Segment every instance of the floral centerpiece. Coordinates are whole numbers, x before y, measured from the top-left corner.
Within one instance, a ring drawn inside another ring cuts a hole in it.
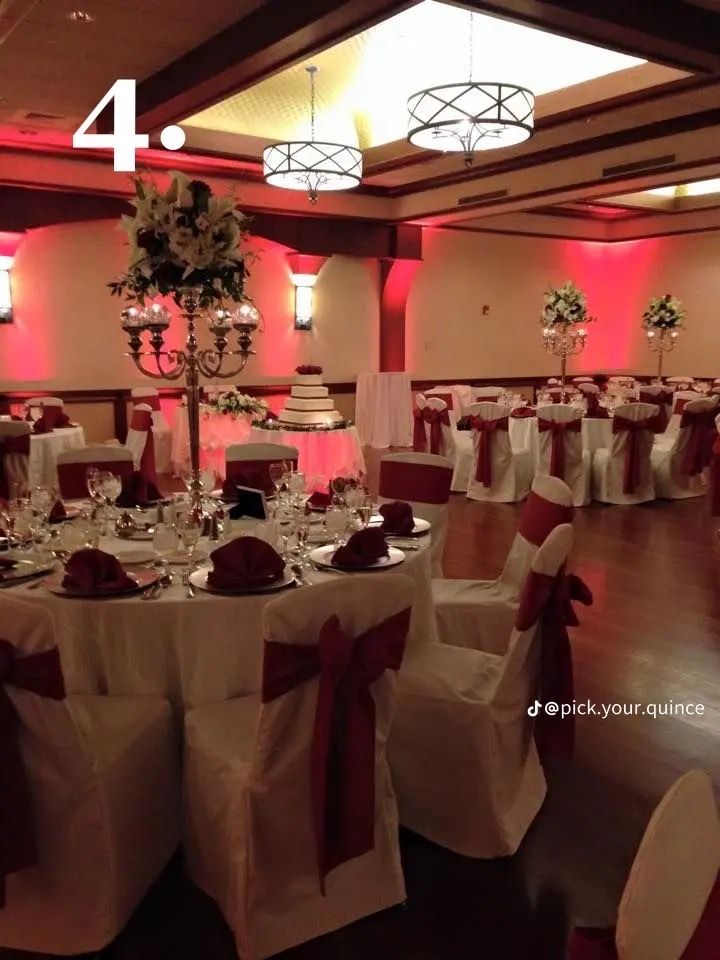
[[[643,314],[642,320],[643,328],[649,331],[658,330],[674,330],[683,326],[685,317],[685,312],[679,300],[670,294],[652,299],[647,309]]]
[[[231,390],[222,393],[210,400],[209,405],[216,412],[233,416],[244,415],[250,415],[257,420],[264,421],[268,413],[268,406],[266,402],[246,394]]]
[[[322,366],[309,364],[303,364],[305,365],[300,365],[295,368],[297,375],[320,375],[324,372]]]
[[[545,329],[557,325],[570,324],[574,325],[592,322],[596,319],[588,314],[587,307],[587,301],[585,293],[568,280],[560,288],[549,287],[544,296],[544,307],[540,322]]]
[[[241,249],[241,242],[246,239],[249,219],[238,210],[232,196],[220,197],[214,196],[209,185],[199,180],[191,180],[179,172],[172,172],[170,185],[164,193],[152,182],[139,177],[134,178],[136,196],[133,200],[135,216],[122,216],[121,227],[129,234],[130,260],[126,273],[109,284],[112,294],[143,304],[146,297],[171,296],[179,306],[189,291],[197,291],[199,305],[204,308],[229,300],[237,303],[245,298],[244,286],[249,274],[247,267],[248,254]]]

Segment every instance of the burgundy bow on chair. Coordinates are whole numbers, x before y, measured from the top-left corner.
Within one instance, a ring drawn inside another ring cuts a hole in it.
[[[565,433],[569,431],[577,433],[581,433],[581,418],[565,422],[545,419],[538,417],[538,429],[540,433],[552,431],[552,442],[550,464],[550,475],[563,480],[565,479]]]
[[[575,600],[589,607],[593,601],[592,593],[578,575],[567,574],[562,567],[556,576],[531,571],[525,582],[516,620],[516,628],[521,631],[530,629],[535,623],[539,623],[541,648],[539,688],[536,695],[542,704],[572,704],[574,695],[572,656],[568,632],[568,626],[577,626],[579,622],[572,604]],[[561,712],[550,716],[542,709],[535,722],[535,738],[539,756],[543,763],[554,757],[571,758],[574,746],[574,719],[572,714],[563,718]]]
[[[481,483],[488,488],[492,485],[492,438],[497,431],[509,432],[509,417],[507,416],[496,419],[485,419],[474,415],[471,421],[473,430],[478,432],[478,447],[475,478],[477,482]]]
[[[413,412],[414,421],[413,434],[413,452],[425,452],[427,447],[427,441],[425,425],[424,408],[416,407]]]
[[[640,437],[643,431],[652,431],[654,418],[648,418],[641,420],[632,420],[622,416],[614,415],[612,430],[613,434],[623,432],[627,433],[627,441],[625,449],[623,488],[624,494],[633,494],[640,483],[641,477]]]
[[[61,700],[65,697],[63,677],[57,648],[21,658],[17,657],[15,645],[0,638],[0,907],[5,905],[5,882],[8,875],[34,865],[38,861],[33,828],[31,801],[27,779],[18,742],[18,716],[5,687],[10,685],[44,697]]]
[[[648,392],[641,389],[639,393],[639,402],[652,404],[658,406],[658,412],[654,417],[650,418],[650,429],[657,434],[664,433],[667,427],[669,419],[666,407],[672,403],[672,392],[668,391]]]
[[[700,474],[709,463],[711,458],[715,433],[715,410],[709,410],[693,411],[683,410],[679,429],[689,429],[689,436],[684,452],[681,467],[682,473],[689,476]]]
[[[152,413],[147,410],[142,410],[135,407],[133,411],[130,429],[146,433],[146,439],[139,463],[139,471],[146,480],[157,486],[158,482],[155,459],[154,436],[152,426]]]
[[[450,427],[450,422],[448,410],[438,410],[427,407],[423,409],[423,416],[425,423],[429,424],[430,428],[430,452],[433,454],[442,454],[442,425]]]
[[[317,646],[267,642],[265,647],[262,699],[266,704],[319,675],[319,684],[311,751],[311,804],[321,890],[324,894],[326,874],[345,861],[362,855],[374,848],[375,800],[375,755],[376,727],[375,704],[370,687],[387,670],[398,670],[402,662],[410,615],[409,608],[382,622],[357,638],[347,637],[334,614],[322,625]]]
[[[5,457],[12,454],[29,457],[30,453],[30,433],[14,436],[0,437],[0,498],[6,500],[10,499],[9,481],[5,471]]]

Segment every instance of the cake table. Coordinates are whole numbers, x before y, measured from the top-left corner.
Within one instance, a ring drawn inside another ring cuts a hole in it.
[[[291,426],[284,426],[271,429],[259,427],[252,427],[249,442],[273,443],[289,445],[298,449],[298,470],[304,473],[307,479],[319,478],[328,483],[334,476],[349,475],[358,475],[365,472],[365,462],[356,427],[310,430],[293,430]]]

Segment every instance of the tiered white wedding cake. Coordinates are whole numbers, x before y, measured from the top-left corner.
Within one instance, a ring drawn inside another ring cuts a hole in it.
[[[342,420],[341,414],[333,408],[333,402],[330,398],[328,388],[323,385],[322,367],[306,365],[296,368],[297,375],[289,397],[279,415],[279,422],[307,427],[317,426],[321,427],[332,425]]]

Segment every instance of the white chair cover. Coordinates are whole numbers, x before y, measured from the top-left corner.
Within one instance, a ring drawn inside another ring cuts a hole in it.
[[[590,502],[591,457],[589,452],[583,450],[582,430],[576,431],[566,430],[561,436],[564,444],[564,469],[562,478],[572,490],[574,506],[582,506]],[[542,420],[564,424],[571,423],[579,419],[579,412],[577,408],[566,404],[554,404],[547,406],[539,406],[537,410],[538,422],[538,453],[536,473],[552,475],[552,454],[554,433],[550,430],[542,431]]]
[[[474,389],[475,403],[484,402],[497,402],[499,397],[503,392],[503,388],[500,386],[489,385],[487,386],[481,386]]]
[[[458,420],[462,416],[460,399],[454,387],[440,385],[429,390],[426,390],[424,394],[426,401],[432,399],[442,399],[446,404],[451,426],[454,428]]]
[[[670,418],[666,429],[662,437],[657,442],[669,444],[677,437],[679,431],[682,414],[685,404],[689,401],[703,399],[703,395],[690,389],[676,389],[673,394],[673,400]]]
[[[0,499],[6,498],[10,499],[16,496],[26,496],[29,491],[29,449],[31,426],[29,422],[8,420],[0,422]],[[27,453],[17,447],[27,448]],[[20,440],[27,436],[27,440]]]
[[[656,442],[651,454],[651,458],[656,494],[658,498],[680,499],[702,496],[706,485],[703,473],[689,475],[683,471],[683,464],[687,448],[691,438],[692,426],[680,427],[672,444]],[[683,409],[693,413],[704,413],[712,411],[718,404],[720,397],[712,397],[704,399],[688,400]]]
[[[447,533],[450,486],[453,468],[452,462],[446,458],[426,453],[408,453],[386,454],[381,458],[379,480],[379,500],[380,504],[402,499],[411,505],[414,515],[431,523],[432,576],[441,578],[443,574],[442,561]]]
[[[517,532],[511,545],[502,572],[496,580],[488,581],[453,579],[433,580],[432,589],[440,642],[504,655],[516,613],[522,586],[537,550],[556,526],[573,521],[572,492],[561,479],[538,474],[533,481],[530,494],[522,509]]]
[[[216,900],[235,937],[239,954],[248,960],[260,960],[405,900],[405,891],[399,850],[397,809],[386,758],[386,742],[394,711],[395,672],[387,669],[370,688],[375,710],[375,814],[374,849],[339,865],[325,876],[325,897],[321,893],[311,805],[311,751],[319,684],[316,676],[261,706],[253,696],[192,710],[186,716],[185,781],[186,810],[186,844],[189,874],[195,883]],[[315,647],[322,625],[335,612],[347,637],[356,637],[411,607],[415,587],[407,577],[366,574],[290,593],[266,606],[264,621],[266,642]]]
[[[40,398],[40,407],[58,407],[62,409],[64,405],[62,398],[50,396]]]
[[[509,407],[494,402],[484,401],[471,406],[472,414],[480,424],[487,423],[487,428],[473,428],[473,462],[467,489],[467,498],[475,500],[501,502],[516,502],[523,499],[528,493],[532,471],[530,453],[526,450],[512,450],[509,432]],[[491,424],[504,421],[508,429],[492,428]],[[487,472],[482,467],[486,464]]]
[[[58,479],[61,496],[68,499],[82,498],[87,496],[85,477],[87,469],[93,465],[105,470],[114,470],[116,464],[120,473],[133,473],[133,453],[124,446],[109,445],[93,445],[64,451],[57,456]]]
[[[572,378],[572,382],[578,386],[578,387],[582,384],[590,384],[594,385],[593,377],[589,376],[577,376]]]
[[[655,498],[653,475],[650,457],[653,448],[654,436],[651,425],[637,433],[635,439],[629,430],[617,431],[618,417],[636,423],[650,420],[658,414],[658,406],[646,403],[632,403],[615,407],[611,447],[595,451],[592,465],[594,496],[598,501],[616,504],[633,504],[651,501]],[[637,473],[632,480],[626,476],[626,458],[634,443],[637,457]]]
[[[131,396],[134,406],[143,403],[149,403],[152,409],[152,416],[156,466],[157,472],[163,474],[171,472],[173,433],[160,406],[159,394],[157,389],[150,387],[137,387],[131,389]]]
[[[695,770],[687,773],[672,785],[656,809],[647,827],[631,869],[619,907],[616,931],[616,941],[619,960],[679,960],[697,927],[720,870],[720,824],[711,780],[703,771]]]
[[[454,400],[454,410],[458,418],[467,414],[467,409],[473,401],[474,388],[467,384],[455,384],[451,385],[438,385],[427,391],[428,394],[441,394],[450,392]]]
[[[537,689],[539,656],[535,625],[521,632],[513,626],[504,656],[434,643],[408,652],[398,680],[396,715],[388,747],[401,824],[438,844],[467,856],[490,858],[514,854],[542,804],[547,788],[534,743],[532,721],[527,711]],[[572,544],[572,526],[563,524],[552,532],[532,560],[532,570],[554,576],[566,560]]]
[[[0,911],[0,945],[19,950],[71,955],[102,950],[121,930],[146,891],[163,869],[179,841],[180,789],[176,739],[169,703],[156,697],[73,696],[57,701],[5,683],[5,689],[20,720],[19,742],[31,796],[38,864],[8,876],[7,903]],[[0,636],[14,645],[20,657],[39,654],[55,647],[52,618],[43,607],[3,595],[0,599]]]

